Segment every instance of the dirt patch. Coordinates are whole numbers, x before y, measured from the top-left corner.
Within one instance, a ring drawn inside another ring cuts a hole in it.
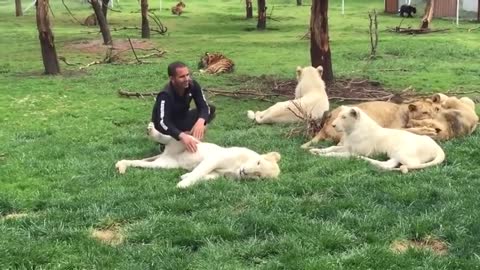
[[[76,41],[64,44],[64,48],[69,50],[78,51],[84,53],[100,54],[104,54],[109,47],[109,45],[104,45],[102,40],[85,40],[83,41]],[[155,48],[154,44],[150,40],[142,39],[130,39],[134,48],[142,50],[146,50]],[[130,45],[128,39],[115,39],[112,46],[113,50],[119,52],[119,51],[130,50]]]
[[[115,227],[104,229],[93,229],[91,233],[91,237],[103,243],[108,245],[115,246],[122,244],[124,240],[124,237],[119,228],[115,226]]]
[[[80,77],[84,76],[88,74],[86,70],[74,70],[62,67],[62,63],[61,66],[61,73],[57,75],[46,75],[43,70],[39,70],[20,72],[12,73],[11,76],[22,78],[27,77],[45,77],[49,76],[56,77],[56,76],[63,77],[69,77],[67,78],[74,77]]]
[[[352,102],[358,102],[378,100],[387,101],[398,103],[419,99],[419,95],[410,88],[400,91],[392,91],[384,88],[380,82],[354,78],[352,79],[338,79],[331,85],[327,86],[327,94],[330,100],[334,100]],[[258,77],[250,76],[241,76],[232,78],[232,83],[240,92],[251,93],[257,92],[262,93],[268,92],[289,98],[293,98],[297,81],[296,79],[280,79],[273,76],[262,75]]]
[[[112,46],[103,45],[103,41],[99,40],[79,41],[71,43],[65,45],[65,49],[72,51],[77,51],[93,55],[102,58],[87,64],[71,62],[63,56],[59,56],[59,60],[60,60],[69,66],[80,66],[80,69],[84,69],[96,64],[127,64],[150,63],[152,62],[144,59],[162,57],[166,52],[166,51],[155,48],[152,42],[148,40],[142,39],[116,39]]]
[[[405,253],[409,249],[413,248],[419,250],[428,250],[432,252],[437,255],[446,255],[448,252],[448,247],[446,243],[440,240],[436,239],[432,237],[428,237],[418,240],[399,240],[395,241],[391,244],[390,249],[394,252],[400,254]]]

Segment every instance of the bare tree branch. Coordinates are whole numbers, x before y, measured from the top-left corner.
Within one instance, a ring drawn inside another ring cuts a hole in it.
[[[62,0],[62,3],[67,11],[71,17],[81,25],[83,25],[85,24],[80,21],[75,17],[74,16],[68,7],[65,3],[64,1],[66,0]]]

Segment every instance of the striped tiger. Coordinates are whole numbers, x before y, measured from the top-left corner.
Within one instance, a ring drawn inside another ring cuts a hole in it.
[[[175,6],[174,5],[171,9],[172,14],[177,15],[182,15],[180,14],[184,11],[183,10],[186,6],[184,2],[182,1],[178,2]]]
[[[220,53],[210,53],[206,52],[204,56],[202,56],[198,65],[201,73],[215,74],[224,73],[229,73],[234,71],[234,62]]]

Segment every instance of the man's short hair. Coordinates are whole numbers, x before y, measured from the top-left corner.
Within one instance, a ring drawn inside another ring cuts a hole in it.
[[[184,63],[179,61],[176,61],[170,64],[169,63],[168,70],[168,76],[175,76],[176,74],[176,69],[179,68],[183,68],[188,66]]]

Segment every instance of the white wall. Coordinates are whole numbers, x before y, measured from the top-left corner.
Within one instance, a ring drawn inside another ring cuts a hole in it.
[[[463,4],[461,5],[463,10],[477,12],[478,8],[478,0],[463,0]]]

